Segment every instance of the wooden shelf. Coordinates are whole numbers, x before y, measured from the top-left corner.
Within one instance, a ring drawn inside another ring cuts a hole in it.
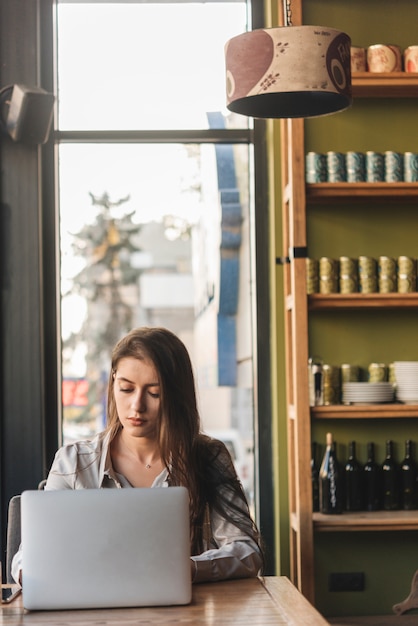
[[[410,183],[406,182],[392,183],[381,182],[371,183],[364,182],[358,183],[352,183],[342,182],[340,183],[310,183],[306,184],[306,196],[308,203],[312,204],[338,201],[351,204],[362,201],[385,202],[402,201],[402,203],[409,202],[418,202],[418,182]]]
[[[418,418],[418,405],[410,405],[394,403],[392,404],[353,405],[334,405],[311,407],[311,416],[316,419],[377,419],[400,418]]]
[[[395,293],[383,294],[379,293],[365,294],[358,293],[348,294],[312,294],[308,296],[308,307],[310,311],[338,309],[372,309],[377,308],[396,309],[400,307],[405,308],[418,308],[418,292],[403,294]]]
[[[418,530],[418,511],[378,511],[374,512],[367,512],[349,513],[345,512],[340,515],[327,515],[319,513],[313,513],[313,521],[314,531],[318,532],[363,531],[388,531],[411,530]]]
[[[418,74],[414,73],[397,72],[389,73],[379,73],[361,72],[352,74],[352,90],[354,98],[361,97],[416,98],[418,95]]]

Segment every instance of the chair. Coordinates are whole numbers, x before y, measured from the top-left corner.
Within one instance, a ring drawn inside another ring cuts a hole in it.
[[[12,577],[11,572],[11,566],[13,557],[19,549],[21,538],[21,522],[20,495],[16,495],[10,499],[8,508],[7,531],[6,563],[6,582],[10,584],[15,582]]]
[[[11,573],[11,568],[12,560],[19,548],[21,541],[21,495],[15,495],[10,499],[8,509],[7,529],[6,548],[6,582],[10,584],[14,583]],[[39,490],[43,490],[46,483],[46,478],[39,483],[38,488]]]

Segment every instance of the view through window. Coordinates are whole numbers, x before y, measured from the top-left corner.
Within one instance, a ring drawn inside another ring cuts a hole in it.
[[[59,0],[57,10],[58,137],[63,371],[63,442],[92,436],[105,426],[106,388],[112,345],[135,325],[164,326],[175,332],[189,348],[196,376],[199,406],[205,431],[225,440],[251,503],[253,498],[254,423],[252,334],[254,321],[252,317],[253,279],[251,261],[252,153],[250,141],[234,142],[227,134],[233,129],[248,131],[248,121],[225,110],[223,45],[229,38],[247,29],[247,3],[239,0],[230,2],[90,2]],[[209,141],[205,131],[215,131]]]

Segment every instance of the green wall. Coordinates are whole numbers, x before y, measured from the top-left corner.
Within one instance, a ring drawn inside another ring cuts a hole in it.
[[[350,533],[316,533],[315,540],[316,605],[325,616],[381,614],[392,614],[392,605],[402,600],[409,594],[412,577],[418,567],[417,550],[418,532],[354,532]],[[368,255],[373,257],[406,255],[418,257],[418,202],[403,204],[401,200],[395,202],[334,203],[309,206],[307,220],[308,253],[312,258]],[[355,363],[365,368],[372,361],[389,363],[395,360],[418,360],[418,310],[318,311],[310,314],[309,354],[321,355],[325,362],[336,365],[346,362]],[[351,109],[335,116],[306,120],[306,152],[389,150],[418,152],[417,112],[418,102],[413,99],[356,99]],[[402,48],[418,43],[418,3],[410,1],[351,0],[337,1],[310,0],[304,2],[303,23],[335,27],[350,34],[353,45],[365,47],[377,43],[399,44]],[[337,442],[337,451],[341,461],[347,459],[347,443],[356,439],[360,461],[365,462],[367,441],[375,441],[377,462],[383,462],[385,440],[391,438],[396,442],[395,452],[399,462],[403,457],[405,439],[410,438],[416,443],[416,454],[418,458],[418,419],[357,420],[314,420],[312,426],[313,439],[323,444],[327,430],[332,431]],[[360,571],[365,573],[365,592],[328,592],[328,573]]]

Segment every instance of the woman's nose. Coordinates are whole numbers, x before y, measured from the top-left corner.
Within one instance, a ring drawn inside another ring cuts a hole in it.
[[[139,390],[133,395],[132,399],[133,403],[132,405],[135,410],[139,412],[141,412],[145,410],[145,394],[140,390]]]

